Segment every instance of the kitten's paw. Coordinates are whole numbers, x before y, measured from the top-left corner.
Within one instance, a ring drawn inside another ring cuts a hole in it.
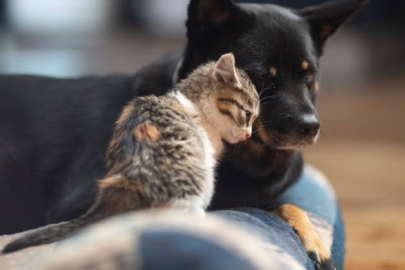
[[[331,257],[329,258],[320,259],[320,255],[313,251],[308,251],[308,253],[307,253],[310,259],[312,260],[314,267],[315,270],[337,270],[336,265],[334,261]]]

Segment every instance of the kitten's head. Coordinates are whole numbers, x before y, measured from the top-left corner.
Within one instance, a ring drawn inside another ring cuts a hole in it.
[[[214,81],[215,89],[211,98],[214,105],[212,109],[211,116],[215,126],[220,132],[223,139],[232,144],[249,139],[252,135],[252,127],[253,123],[259,114],[260,102],[256,89],[249,77],[245,72],[235,67],[235,57],[230,53],[222,56],[213,68],[212,77]]]

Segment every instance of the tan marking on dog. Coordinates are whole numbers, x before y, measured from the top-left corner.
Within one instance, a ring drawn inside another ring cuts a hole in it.
[[[244,152],[247,154],[245,156],[249,158],[251,158],[251,156],[252,154],[256,156],[256,157],[261,156],[265,153],[264,151],[264,147],[261,145],[251,140],[249,140],[248,142],[247,140],[247,145],[248,151]]]
[[[333,29],[332,26],[328,25],[329,24],[325,24],[321,26],[320,36],[325,38],[332,34]]]
[[[259,116],[256,121],[255,126],[257,129],[258,134],[262,141],[268,144],[271,142],[271,138],[267,132],[263,124],[262,118]]]
[[[303,61],[301,67],[304,71],[307,71],[309,66],[309,63],[307,61]]]
[[[158,140],[159,140],[160,136],[161,135],[156,126],[144,123],[139,125],[134,129],[134,134],[135,136],[138,141],[142,141],[146,139],[150,141],[155,142]]]
[[[122,111],[118,120],[117,119],[117,124],[120,125],[124,124],[128,119],[131,115],[134,108],[131,104],[129,105],[127,105]]]
[[[314,85],[315,93],[319,93],[320,89],[320,82],[318,81],[316,81]]]
[[[273,67],[270,67],[270,73],[272,77],[276,77],[278,72],[277,68]]]
[[[285,220],[297,233],[301,241],[307,252],[314,252],[318,257],[318,261],[323,261],[331,258],[331,253],[330,251],[321,240],[317,234],[308,216],[305,211],[300,208],[290,204],[284,204],[274,211],[275,214]]]

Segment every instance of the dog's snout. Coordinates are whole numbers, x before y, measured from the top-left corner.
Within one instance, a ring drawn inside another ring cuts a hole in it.
[[[303,117],[302,117],[297,125],[296,131],[299,135],[300,136],[306,139],[312,139],[317,135],[320,128],[320,124],[318,118],[314,115],[307,115]]]

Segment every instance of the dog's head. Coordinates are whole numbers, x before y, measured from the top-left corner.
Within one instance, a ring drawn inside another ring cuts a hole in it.
[[[248,73],[260,94],[261,100],[261,115],[255,123],[256,132],[253,137],[256,142],[281,149],[313,144],[318,137],[320,125],[315,105],[316,96],[319,89],[318,75],[319,65],[319,59],[322,54],[325,41],[346,21],[359,9],[366,4],[367,0],[348,0],[336,2],[329,2],[321,5],[298,10],[293,10],[273,5],[253,4],[237,4],[229,0],[191,0],[188,12],[187,30],[188,41],[183,61],[178,73],[180,79],[184,78],[199,65],[208,61],[217,59],[221,55],[232,51],[236,58],[236,65]]]

